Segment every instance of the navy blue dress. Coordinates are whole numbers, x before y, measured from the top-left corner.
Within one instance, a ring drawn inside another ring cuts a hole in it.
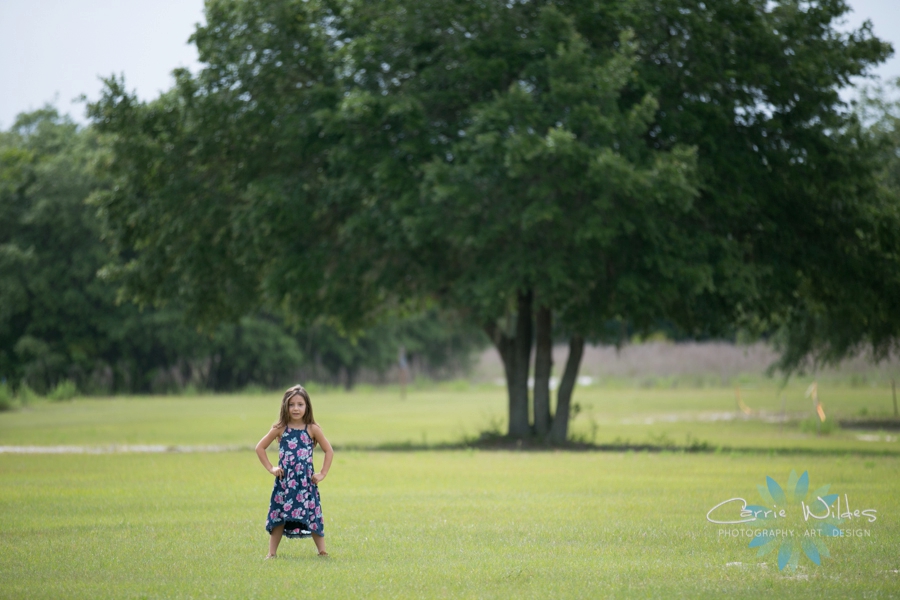
[[[281,437],[279,445],[279,466],[284,472],[284,476],[275,479],[266,526],[266,530],[271,534],[273,528],[281,524],[285,524],[284,535],[289,538],[308,538],[314,533],[324,537],[324,529],[318,488],[311,479],[314,472],[313,461],[313,440],[306,430],[287,427]]]

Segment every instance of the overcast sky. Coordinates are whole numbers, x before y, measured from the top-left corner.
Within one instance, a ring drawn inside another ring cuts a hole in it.
[[[203,20],[203,0],[0,0],[0,129],[8,128],[18,113],[38,108],[49,102],[79,121],[84,122],[84,105],[72,101],[82,93],[96,100],[102,87],[98,77],[125,73],[127,87],[136,90],[141,99],[151,99],[172,85],[171,71],[178,67],[198,68],[195,48],[187,42],[197,23]],[[876,35],[890,42],[900,52],[900,0],[848,0],[854,11],[848,19],[847,27],[858,27],[866,18],[873,22]],[[884,78],[900,78],[900,58],[895,56],[875,72]]]

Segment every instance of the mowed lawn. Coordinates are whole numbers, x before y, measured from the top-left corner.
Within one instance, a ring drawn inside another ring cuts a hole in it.
[[[708,423],[734,430],[715,439],[728,440],[740,433],[743,447],[778,439],[784,448],[806,445],[804,453],[729,452],[501,452],[478,450],[396,451],[341,450],[321,490],[330,558],[317,558],[311,540],[284,540],[278,561],[263,561],[267,540],[264,524],[272,482],[251,451],[141,454],[0,454],[0,598],[269,598],[284,594],[334,598],[685,597],[900,597],[900,521],[897,514],[900,472],[896,441],[863,442],[846,430],[820,437],[759,419]],[[19,412],[0,414],[0,446],[144,444],[252,446],[274,420],[279,397],[267,396],[89,399],[60,404],[40,403]],[[495,424],[503,411],[503,391],[490,389],[412,391],[404,401],[392,391],[361,390],[354,394],[314,393],[316,415],[337,447],[453,441]],[[877,509],[876,522],[854,517],[844,527],[865,534],[827,540],[831,556],[818,567],[803,556],[796,570],[779,571],[774,555],[759,558],[747,539],[722,535],[729,528],[707,522],[706,513],[718,503],[736,496],[760,504],[758,488],[769,475],[785,486],[790,470],[809,473],[811,490],[827,483],[856,509]],[[597,437],[675,436],[700,424],[703,416],[733,409],[733,390],[583,390],[576,400],[592,405],[577,418],[576,427],[592,428],[585,414],[609,428]],[[885,390],[846,389],[840,407],[838,389],[826,409],[874,412]],[[741,398],[756,410],[777,409],[773,390],[747,390]]]
[[[897,504],[900,463],[893,457],[769,457],[711,454],[432,451],[424,452],[347,452],[340,454],[321,488],[330,558],[316,558],[311,540],[284,540],[278,561],[264,561],[267,535],[263,528],[271,481],[250,453],[73,456],[0,456],[0,597],[11,598],[266,598],[312,594],[319,598],[698,597],[897,597],[900,593]],[[744,539],[725,538],[704,516],[716,503],[738,495],[758,502],[756,488],[769,474],[784,484],[791,469],[808,470],[813,484],[831,483],[833,492],[847,493],[853,507],[878,509],[878,521],[853,525],[870,531],[869,536],[829,540],[831,557],[818,567],[803,559],[795,572],[779,572],[772,556],[760,560]]]

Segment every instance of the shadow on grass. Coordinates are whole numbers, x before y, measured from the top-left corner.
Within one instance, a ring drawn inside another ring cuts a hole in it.
[[[873,430],[896,431],[900,431],[900,418],[866,418],[844,419],[839,421],[840,427],[846,429]]]
[[[475,437],[456,442],[435,443],[393,442],[374,445],[335,445],[337,450],[366,451],[429,451],[470,450],[541,452],[571,451],[578,452],[626,452],[718,454],[779,455],[826,455],[899,456],[900,450],[779,447],[768,448],[729,446],[714,446],[708,442],[689,438],[685,444],[678,444],[666,438],[657,439],[650,443],[632,443],[628,441],[599,444],[582,440],[568,440],[563,443],[556,443],[536,437],[524,438],[514,438],[488,430]]]

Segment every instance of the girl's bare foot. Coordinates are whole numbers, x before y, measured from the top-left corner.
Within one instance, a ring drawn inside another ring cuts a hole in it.
[[[266,560],[271,559],[276,559],[277,557],[277,555],[273,554],[267,554],[265,558]]]
[[[322,550],[318,552],[318,556],[328,556],[328,553],[324,550]]]

